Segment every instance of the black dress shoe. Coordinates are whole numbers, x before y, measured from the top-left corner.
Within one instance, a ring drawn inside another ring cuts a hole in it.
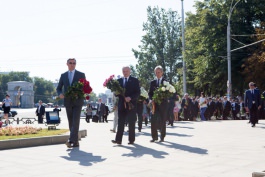
[[[255,124],[253,124],[252,127],[255,127]]]
[[[121,142],[114,140],[112,140],[112,143],[117,144],[119,144],[120,146]]]
[[[158,140],[159,139],[154,139],[150,140],[150,142],[154,142]]]
[[[134,142],[128,142],[128,145],[130,145],[134,144]]]
[[[164,138],[161,138],[159,142],[164,142]]]

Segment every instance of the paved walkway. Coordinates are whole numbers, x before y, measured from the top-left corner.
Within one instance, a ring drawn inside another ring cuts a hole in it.
[[[0,169],[2,177],[77,177],[81,176],[96,177],[204,177],[251,177],[252,172],[265,170],[265,120],[261,120],[257,126],[253,128],[248,124],[246,120],[234,121],[182,122],[175,123],[173,127],[167,126],[167,135],[164,143],[150,143],[150,126],[144,127],[143,131],[136,134],[136,141],[134,145],[128,145],[128,136],[126,132],[121,146],[112,144],[111,140],[115,138],[115,134],[110,132],[112,125],[112,121],[108,123],[86,123],[84,119],[81,120],[81,129],[87,129],[88,136],[80,141],[80,148],[67,149],[65,145],[55,145],[5,150],[0,151]],[[60,128],[67,128],[67,122],[65,116]],[[108,117],[111,121],[113,116],[112,114]]]

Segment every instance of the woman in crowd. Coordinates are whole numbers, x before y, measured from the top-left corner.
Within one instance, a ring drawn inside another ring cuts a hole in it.
[[[180,103],[179,99],[179,95],[176,95],[176,99],[175,104],[173,111],[174,115],[174,121],[178,121],[179,110],[181,106]]]
[[[200,112],[201,120],[205,121],[206,119],[204,115],[205,112],[207,107],[207,101],[205,97],[205,95],[202,91],[201,94],[201,95],[199,99]]]
[[[2,103],[4,106],[3,105],[4,113],[5,123],[7,126],[9,122],[8,118],[8,115],[10,111],[10,109],[12,105],[12,100],[11,100],[9,95],[7,94],[5,98],[6,99],[3,99]]]

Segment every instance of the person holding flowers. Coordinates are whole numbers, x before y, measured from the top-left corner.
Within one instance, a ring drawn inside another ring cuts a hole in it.
[[[137,118],[136,113],[136,106],[138,98],[140,94],[140,88],[138,79],[130,75],[131,71],[130,67],[129,66],[124,66],[122,69],[123,75],[124,76],[115,81],[114,76],[112,76],[106,80],[103,85],[111,90],[119,98],[118,103],[118,126],[116,135],[115,140],[112,140],[112,143],[117,144],[122,144],[122,139],[124,131],[125,121],[127,117],[129,128],[129,134],[128,138],[129,140],[128,144],[134,144],[135,138],[135,123]]]
[[[76,70],[75,68],[76,66],[76,59],[74,58],[69,58],[67,61],[68,71],[64,72],[66,73],[61,74],[57,88],[57,92],[59,96],[60,99],[64,99],[64,107],[65,105],[67,115],[70,134],[69,140],[65,143],[68,148],[77,147],[79,146],[78,137],[79,128],[80,122],[80,116],[82,107],[84,103],[84,99],[89,99],[89,98],[88,94],[92,92],[92,88],[90,86],[89,82],[87,81],[84,73]]]
[[[149,105],[152,105],[151,127],[151,131],[152,139],[150,142],[154,142],[158,140],[158,132],[156,131],[160,130],[160,142],[163,142],[166,135],[166,122],[168,114],[167,112],[168,108],[169,101],[168,99],[176,92],[174,87],[167,82],[163,76],[163,70],[162,66],[156,66],[154,70],[155,76],[156,74],[156,79],[150,82],[150,86],[148,96],[149,94]]]

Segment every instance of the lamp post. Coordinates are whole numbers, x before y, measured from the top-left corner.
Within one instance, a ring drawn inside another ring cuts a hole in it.
[[[186,69],[185,54],[185,39],[184,24],[184,13],[183,0],[181,0],[182,4],[182,50],[183,66],[183,92],[185,93],[187,92],[186,83]]]
[[[227,90],[227,96],[229,100],[232,95],[232,89],[231,72],[231,32],[230,21],[232,12],[235,7],[240,1],[241,0],[239,0],[233,5],[234,0],[232,0],[231,5],[229,11],[228,19],[227,32],[227,55],[228,69],[228,73]]]

